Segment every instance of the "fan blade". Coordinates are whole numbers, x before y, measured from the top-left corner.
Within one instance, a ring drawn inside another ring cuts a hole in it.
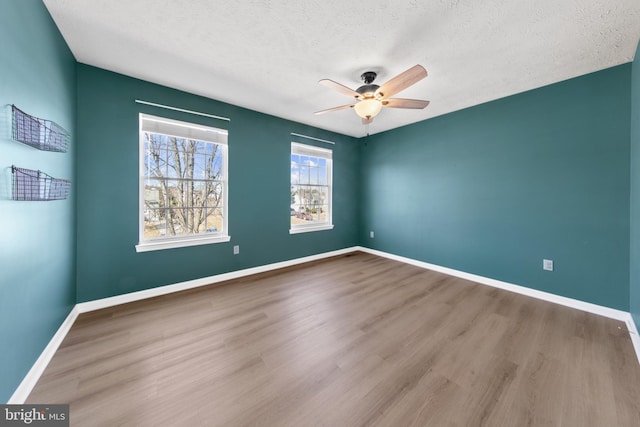
[[[421,80],[427,76],[427,71],[420,65],[416,65],[391,79],[376,90],[376,97],[388,98],[405,89]]]
[[[347,96],[352,97],[359,99],[361,98],[361,95],[357,92],[343,85],[329,79],[324,79],[319,81],[319,84],[339,92]]]
[[[374,118],[365,119],[367,118],[362,118],[362,124],[365,125],[372,123],[373,119]]]
[[[385,99],[381,102],[383,107],[395,108],[414,109],[424,109],[431,102],[424,100],[407,99],[395,98]]]
[[[354,106],[354,104],[346,104],[348,105],[344,105],[332,108],[319,111],[315,112],[314,114],[318,115],[340,110],[348,108],[353,108]]]

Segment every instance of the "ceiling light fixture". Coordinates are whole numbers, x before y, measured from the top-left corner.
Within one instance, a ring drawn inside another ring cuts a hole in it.
[[[355,111],[361,118],[369,120],[376,116],[380,112],[382,108],[382,102],[372,97],[370,98],[366,98],[362,100],[357,102],[354,106]]]

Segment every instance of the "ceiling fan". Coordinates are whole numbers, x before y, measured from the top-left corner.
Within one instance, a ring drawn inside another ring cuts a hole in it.
[[[430,101],[422,100],[395,98],[389,98],[426,77],[428,72],[420,65],[416,65],[391,79],[381,86],[373,84],[377,74],[371,71],[364,72],[361,77],[364,84],[354,90],[329,79],[319,80],[320,84],[348,96],[356,98],[354,103],[314,112],[317,115],[349,108],[353,108],[362,119],[363,124],[369,124],[377,114],[381,111],[382,107],[392,108],[423,109],[428,105]]]

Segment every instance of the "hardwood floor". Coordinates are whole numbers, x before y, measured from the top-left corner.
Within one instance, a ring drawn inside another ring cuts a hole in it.
[[[367,254],[357,253],[350,255],[80,315],[27,401],[31,403],[70,403],[72,426],[339,426],[640,426],[640,368],[624,323]]]

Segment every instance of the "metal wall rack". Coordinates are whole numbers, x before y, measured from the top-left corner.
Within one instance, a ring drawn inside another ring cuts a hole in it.
[[[70,140],[70,133],[59,125],[52,121],[39,118],[28,114],[18,108],[12,104],[12,138],[27,145],[44,151],[67,152]]]
[[[33,170],[12,166],[12,190],[12,199],[20,201],[46,201],[67,199],[70,190],[71,182],[67,180],[54,178],[47,174],[38,170]]]

